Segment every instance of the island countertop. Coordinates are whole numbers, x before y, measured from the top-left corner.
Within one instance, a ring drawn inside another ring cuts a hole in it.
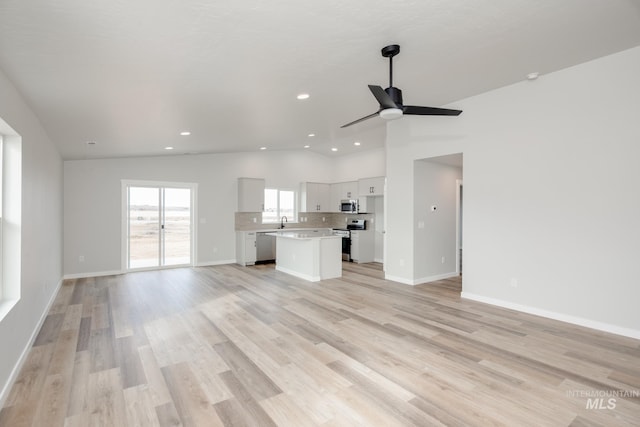
[[[266,235],[285,238],[302,240],[311,239],[323,239],[332,238],[341,239],[341,236],[335,236],[331,230],[317,230],[311,231],[297,230],[295,231],[280,231],[265,233]]]

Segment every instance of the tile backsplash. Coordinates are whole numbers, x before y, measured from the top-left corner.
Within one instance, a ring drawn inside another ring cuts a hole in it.
[[[333,213],[319,213],[312,212],[308,213],[298,213],[298,222],[290,222],[286,223],[285,228],[345,228],[348,221],[352,219],[363,219],[367,220],[367,229],[374,228],[371,222],[374,218],[374,214],[355,214]],[[274,229],[279,227],[280,223],[262,223],[262,212],[251,213],[243,212],[235,212],[235,230],[240,231]]]

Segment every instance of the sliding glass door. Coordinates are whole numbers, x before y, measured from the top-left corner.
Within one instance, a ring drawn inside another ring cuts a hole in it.
[[[127,245],[126,269],[150,268],[167,266],[192,265],[193,212],[194,189],[190,188],[128,184],[126,188],[126,226],[127,234],[126,239]]]

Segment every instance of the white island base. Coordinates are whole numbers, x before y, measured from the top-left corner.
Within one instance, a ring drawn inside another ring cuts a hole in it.
[[[342,238],[329,233],[307,232],[278,232],[272,234],[276,236],[276,270],[313,282],[342,276]]]

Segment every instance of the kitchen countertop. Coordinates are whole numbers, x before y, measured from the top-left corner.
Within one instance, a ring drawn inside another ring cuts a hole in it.
[[[272,236],[288,238],[293,239],[314,239],[337,238],[342,238],[339,236],[335,236],[330,229],[314,230],[307,229],[291,230],[284,230],[280,229],[274,232],[269,232],[265,234]]]
[[[286,227],[284,228],[259,229],[245,230],[235,230],[238,232],[248,232],[265,233],[288,232],[307,232],[309,233],[317,231],[327,231],[331,232],[333,228],[329,227],[320,228],[300,227]]]

